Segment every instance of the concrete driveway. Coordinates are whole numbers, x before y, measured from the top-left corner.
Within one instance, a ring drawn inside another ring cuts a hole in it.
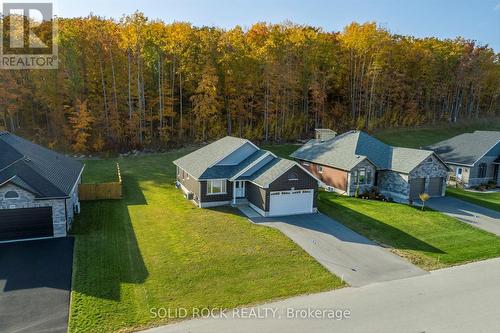
[[[451,197],[435,197],[437,198],[432,198],[425,204],[429,207],[450,216],[458,219],[475,227],[482,229],[500,236],[500,213],[474,204]]]
[[[66,332],[68,321],[73,253],[73,238],[62,238],[58,239],[52,239],[0,244],[0,332]]]
[[[500,285],[495,277],[500,276],[500,258],[433,271],[426,275],[356,288],[345,288],[329,292],[296,297],[251,308],[232,310],[227,310],[227,318],[189,320],[162,327],[150,329],[147,333],[213,333],[282,332],[293,333],[297,332],[336,333],[401,333],[434,332],[446,333],[497,332],[500,325]],[[351,316],[339,320],[339,315],[334,319],[308,310],[341,310],[348,310]],[[252,309],[259,317],[248,316]],[[299,309],[300,317],[295,315]]]
[[[331,272],[343,279],[352,286],[361,286],[377,282],[406,278],[412,276],[426,274],[427,272],[413,265],[394,254],[332,219],[320,213],[315,214],[299,215],[274,218],[251,218],[251,221],[257,224],[264,225],[278,229],[300,246]]]

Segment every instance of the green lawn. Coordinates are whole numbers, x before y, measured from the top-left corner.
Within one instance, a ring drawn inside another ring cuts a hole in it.
[[[279,157],[290,159],[292,157],[288,156],[301,147],[301,145],[299,144],[283,144],[279,145],[264,145],[260,148],[271,151]]]
[[[82,176],[82,183],[92,183],[115,182],[118,178],[117,173],[116,162],[119,160],[115,160],[115,163],[111,163],[111,160],[103,162],[94,160],[88,160],[84,161],[85,167],[84,172]]]
[[[391,248],[398,254],[424,269],[429,270],[500,256],[500,237],[475,228],[438,212],[430,210],[421,211],[420,208],[400,204],[358,199],[320,191],[318,204],[321,211],[359,233],[375,241]]]
[[[435,128],[399,128],[383,130],[375,132],[374,136],[390,145],[414,148],[420,148],[452,137],[467,132],[472,132],[476,130],[500,130],[500,118],[484,121],[470,122],[453,125],[441,125]]]
[[[173,309],[180,307],[191,309],[195,307],[228,308],[301,294],[333,289],[343,286],[340,280],[332,275],[293,242],[276,230],[251,224],[231,208],[217,209],[198,209],[184,199],[181,192],[174,187],[175,170],[171,161],[187,151],[119,159],[124,183],[124,200],[82,202],[82,212],[74,225],[75,244],[69,332],[99,332],[128,331],[167,322],[172,319],[155,319],[149,311],[153,308]],[[113,169],[117,160],[87,161],[84,177],[89,182],[107,180],[105,173]]]
[[[475,204],[480,205],[493,210],[500,211],[500,192],[488,193],[481,193],[466,191],[461,189],[448,187],[446,194],[452,196],[456,197],[462,200],[468,201]]]

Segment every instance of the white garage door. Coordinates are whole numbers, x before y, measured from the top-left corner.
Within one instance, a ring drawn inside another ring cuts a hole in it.
[[[276,216],[287,215],[313,213],[313,202],[314,190],[310,189],[308,190],[279,191],[270,192],[270,203],[269,216]]]

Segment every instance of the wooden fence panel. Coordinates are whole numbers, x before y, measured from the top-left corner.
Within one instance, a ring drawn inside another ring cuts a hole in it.
[[[79,189],[79,197],[81,201],[95,200],[114,199],[122,199],[122,181],[120,169],[119,165],[117,163],[117,175],[118,181],[114,182],[100,183],[94,183],[80,184]]]

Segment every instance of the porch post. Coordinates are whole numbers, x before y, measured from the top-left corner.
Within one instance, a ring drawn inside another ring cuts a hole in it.
[[[236,205],[236,181],[234,181],[232,182],[233,186],[233,205]]]

